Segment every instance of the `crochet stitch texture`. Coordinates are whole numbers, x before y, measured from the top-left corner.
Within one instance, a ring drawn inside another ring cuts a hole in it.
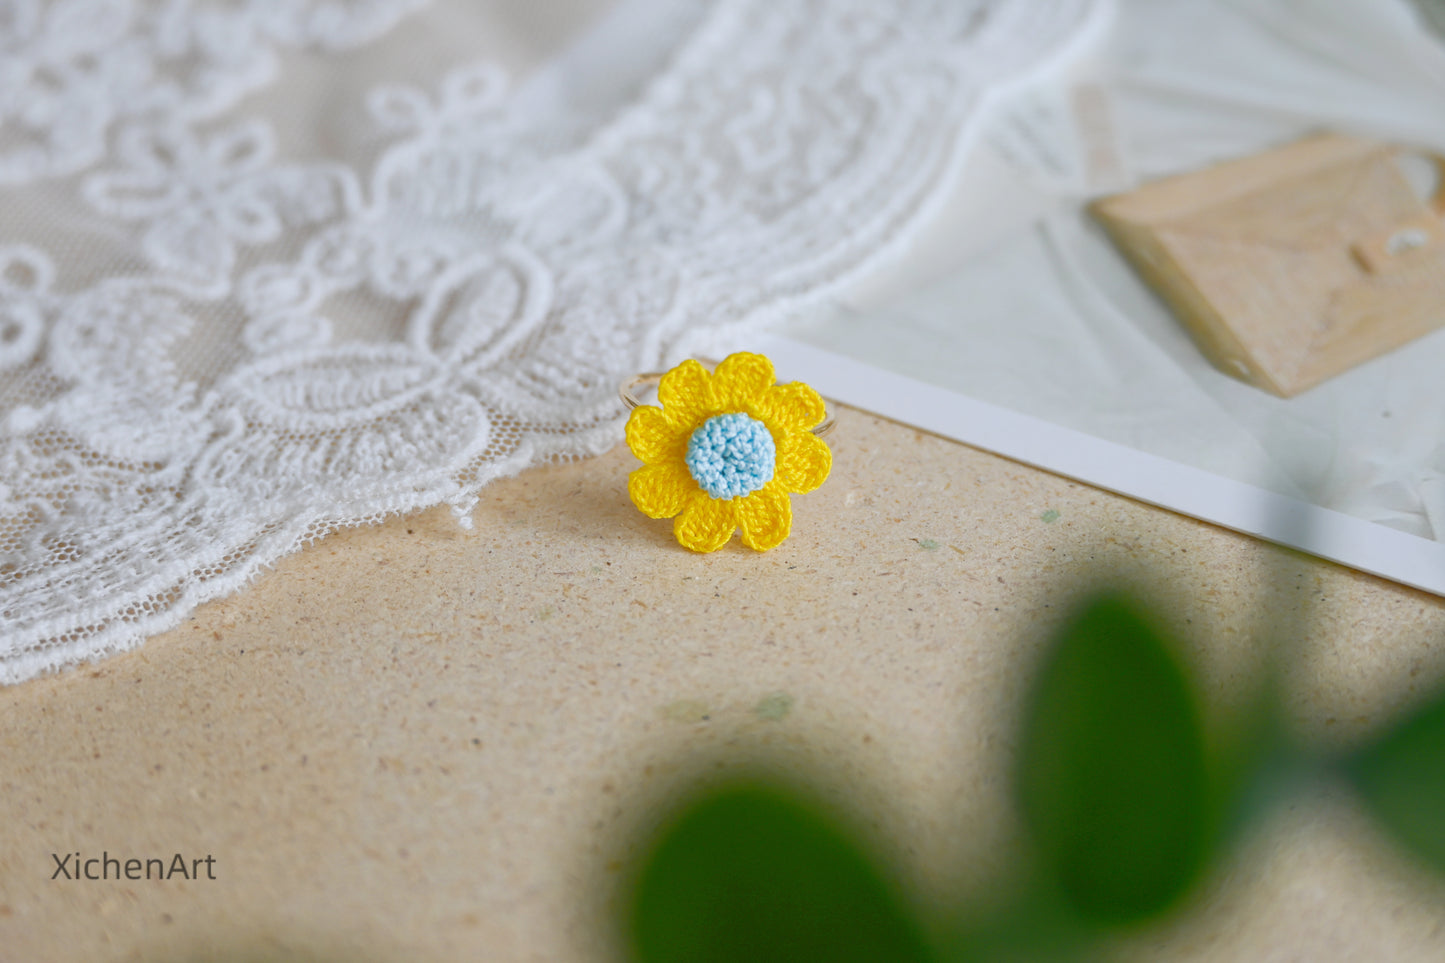
[[[744,545],[763,552],[785,541],[791,531],[792,516],[790,494],[810,492],[822,484],[831,469],[831,450],[811,431],[825,416],[825,403],[813,388],[797,382],[777,386],[773,365],[765,356],[748,353],[730,354],[711,375],[697,360],[687,360],[663,376],[657,394],[662,407],[641,406],[633,410],[626,427],[627,445],[645,465],[629,475],[629,493],[635,505],[650,518],[674,518],[674,533],[682,546],[701,553],[721,549],[739,528]]]
[[[740,412],[712,417],[691,434],[685,462],[693,478],[712,498],[732,498],[750,494],[761,488],[772,478],[775,468],[776,446],[765,425]]]

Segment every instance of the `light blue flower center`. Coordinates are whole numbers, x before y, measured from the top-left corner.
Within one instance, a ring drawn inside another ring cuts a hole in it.
[[[729,499],[747,495],[764,487],[772,478],[775,472],[776,450],[772,435],[763,423],[742,413],[730,413],[710,418],[695,430],[690,437],[685,463],[691,475],[710,496],[716,499]]]

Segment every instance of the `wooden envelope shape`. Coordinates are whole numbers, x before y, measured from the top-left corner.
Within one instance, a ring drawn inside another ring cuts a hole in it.
[[[1090,209],[1143,276],[1187,326],[1204,354],[1220,369],[1286,398],[1445,324],[1445,220],[1420,195],[1396,160],[1404,149],[1394,145],[1326,133],[1259,155],[1159,181],[1095,203]]]

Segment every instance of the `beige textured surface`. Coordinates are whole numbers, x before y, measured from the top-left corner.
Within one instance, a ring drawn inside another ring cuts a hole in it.
[[[626,502],[626,449],[586,462],[538,470],[488,489],[469,534],[441,510],[339,534],[285,561],[240,596],[204,607],[184,626],[104,664],[0,691],[0,960],[581,961],[607,959],[599,909],[634,826],[687,774],[759,756],[818,772],[827,792],[860,808],[923,900],[1005,871],[1011,824],[1005,793],[1012,711],[1034,654],[1079,580],[1113,569],[1160,591],[1211,692],[1234,692],[1257,664],[1251,634],[1264,610],[1294,626],[1291,716],[1321,743],[1349,743],[1445,676],[1445,603],[847,410],[834,437],[835,475],[818,493],[797,498],[793,538],[764,556],[733,545],[713,556],[692,556]],[[1190,917],[1129,944],[1140,960],[1393,960],[1445,958],[1445,889],[1395,860],[1341,790],[1331,788],[1280,813],[1225,870]],[[215,858],[216,881],[51,881],[51,852]]]

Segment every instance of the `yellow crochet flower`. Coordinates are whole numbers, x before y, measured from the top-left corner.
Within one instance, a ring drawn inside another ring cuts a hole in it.
[[[760,354],[736,353],[723,360],[711,375],[697,360],[687,360],[662,377],[657,394],[662,407],[642,406],[632,410],[625,432],[630,450],[646,464],[629,475],[629,494],[638,508],[651,518],[675,518],[674,532],[681,545],[696,552],[712,552],[724,546],[739,527],[744,545],[763,552],[785,541],[792,524],[790,493],[805,493],[820,487],[831,469],[831,451],[811,430],[825,418],[825,403],[813,388],[797,382],[776,386],[773,364]]]

